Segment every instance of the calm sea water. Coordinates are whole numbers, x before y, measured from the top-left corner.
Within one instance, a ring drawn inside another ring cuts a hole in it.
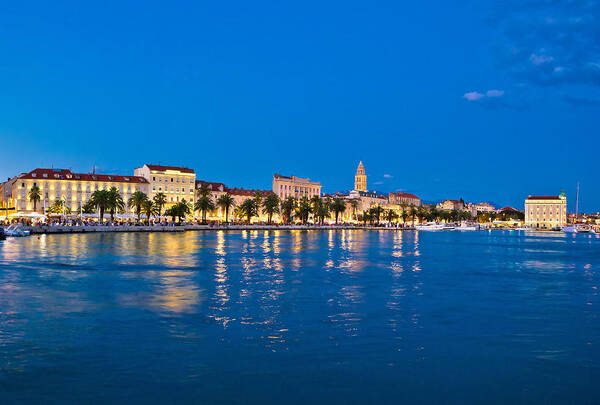
[[[0,404],[85,403],[323,404],[406,403],[600,403],[600,240],[597,236],[507,232],[455,232],[325,231],[321,232],[251,231],[245,232],[189,232],[182,234],[140,234],[52,235],[0,241]]]

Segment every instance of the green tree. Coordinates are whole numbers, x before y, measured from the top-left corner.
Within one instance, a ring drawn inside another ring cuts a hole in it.
[[[262,203],[263,213],[267,215],[268,220],[268,224],[271,224],[272,218],[273,215],[279,213],[279,209],[280,201],[279,197],[273,193],[267,196]]]
[[[228,223],[229,210],[235,205],[235,201],[233,197],[227,193],[222,195],[217,199],[217,206],[218,206],[225,210],[225,222]]]
[[[65,213],[70,215],[71,211],[69,207],[65,205],[65,201],[61,199],[59,199],[54,202],[51,206],[46,209],[47,213],[59,214],[63,214],[63,212],[67,212]]]
[[[302,223],[306,224],[308,222],[309,216],[312,213],[313,209],[311,203],[307,197],[302,197],[299,201],[296,210],[296,212]]]
[[[159,192],[153,197],[153,201],[155,206],[157,210],[157,215],[160,216],[162,215],[162,209],[167,203],[167,197],[163,192]]]
[[[290,196],[285,199],[285,200],[281,201],[280,205],[280,209],[282,217],[284,222],[287,223],[291,222],[292,218],[292,216],[296,207],[296,199]]]
[[[172,217],[174,223],[178,217],[180,223],[182,222],[186,215],[190,214],[192,211],[189,203],[185,199],[181,199],[183,200],[175,204],[170,207],[165,211],[165,215]]]
[[[355,221],[357,218],[357,212],[359,205],[359,200],[355,199],[353,199],[350,203],[352,210],[352,216]]]
[[[206,223],[207,212],[215,209],[215,205],[210,195],[200,194],[196,202],[194,207],[194,211],[200,211],[202,216],[202,223]]]
[[[338,221],[339,213],[343,213],[346,209],[346,203],[341,199],[335,199],[331,204],[330,208],[333,212],[335,216],[335,222],[337,225]]]
[[[34,212],[37,212],[37,204],[41,199],[41,193],[39,188],[35,183],[31,188],[28,194],[29,199],[34,205]]]
[[[152,215],[156,215],[158,211],[158,209],[155,204],[153,200],[147,199],[142,203],[142,207],[143,211],[146,216],[147,223],[148,225],[150,224],[150,220]]]
[[[128,203],[129,207],[134,207],[136,215],[138,224],[141,220],[142,207],[145,201],[149,200],[148,199],[147,195],[141,191],[135,191],[128,200]]]
[[[382,214],[383,214],[384,210],[381,206],[377,205],[375,205],[370,209],[372,216],[372,221],[376,221],[379,222]]]
[[[125,203],[118,189],[113,186],[108,191],[108,200],[106,208],[110,210],[110,215],[111,221],[114,221],[114,216],[116,212],[123,212],[125,208]]]
[[[105,209],[110,205],[110,193],[106,190],[96,190],[91,196],[89,202],[90,206],[99,211],[99,222],[103,224],[103,220]]]
[[[398,216],[398,215],[395,210],[391,209],[389,209],[385,211],[385,218],[388,222],[390,225],[394,219],[395,220]]]
[[[258,216],[259,207],[258,207],[256,199],[252,198],[247,198],[239,207],[239,213],[241,217],[246,217],[247,223],[250,223],[253,216]]]

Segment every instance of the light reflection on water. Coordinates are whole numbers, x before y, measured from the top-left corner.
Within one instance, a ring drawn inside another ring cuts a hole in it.
[[[50,392],[73,378],[68,374],[46,373],[47,367],[63,367],[85,377],[100,368],[110,370],[120,383],[105,383],[102,398],[115,399],[127,383],[136,385],[132,375],[141,369],[156,383],[178,388],[178,395],[196,394],[195,400],[237,402],[236,390],[245,390],[269,402],[263,391],[292,403],[286,395],[296,391],[284,382],[292,375],[303,384],[305,392],[326,394],[310,384],[316,378],[325,382],[338,399],[368,400],[352,379],[388,386],[380,395],[383,402],[411,393],[432,402],[457,400],[450,388],[443,398],[434,395],[442,370],[453,370],[458,360],[469,365],[460,375],[445,376],[463,387],[498,380],[498,370],[507,377],[503,388],[487,385],[481,399],[491,392],[507,400],[543,400],[547,392],[591,392],[585,384],[598,376],[600,346],[598,276],[600,239],[586,235],[569,237],[527,232],[435,233],[348,230],[319,232],[268,231],[46,235],[0,242],[0,387],[21,387],[10,392],[13,400]],[[509,388],[512,377],[530,381],[527,390]],[[223,381],[223,375],[248,377],[253,386],[236,386],[237,378]],[[561,370],[564,384],[548,386],[549,378]],[[24,382],[30,378],[40,382],[35,391]],[[85,391],[86,385],[69,385],[75,391]],[[151,391],[150,399],[161,398],[162,392]],[[197,389],[190,381],[202,382],[203,391]],[[503,360],[510,353],[510,368]]]

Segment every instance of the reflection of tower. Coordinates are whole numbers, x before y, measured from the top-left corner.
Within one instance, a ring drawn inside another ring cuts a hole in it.
[[[367,191],[367,177],[365,173],[365,169],[363,164],[361,160],[358,166],[355,177],[355,184],[354,189],[358,191]]]

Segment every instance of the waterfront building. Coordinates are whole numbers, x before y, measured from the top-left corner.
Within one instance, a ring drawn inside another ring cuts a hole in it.
[[[207,220],[216,221],[224,221],[226,216],[225,209],[217,205],[217,201],[222,195],[227,194],[231,195],[234,200],[234,205],[229,212],[229,220],[243,220],[243,218],[238,218],[235,211],[235,208],[243,204],[246,199],[254,198],[258,193],[263,199],[274,192],[270,190],[233,188],[227,187],[224,183],[216,182],[209,182],[200,180],[196,180],[196,190],[200,189],[204,185],[206,185],[210,191],[210,197],[215,205],[214,209],[207,213]],[[259,212],[259,216],[254,218],[254,221],[266,221],[267,217],[262,211],[262,206]],[[277,214],[271,219],[275,222],[279,221],[279,216]],[[200,216],[200,212],[195,212],[196,217]]]
[[[466,206],[463,200],[461,199],[459,200],[446,200],[438,204],[437,205],[436,207],[441,210],[446,211],[453,211],[455,210],[460,211],[464,210]]]
[[[283,200],[290,196],[299,199],[306,197],[310,199],[314,196],[321,196],[321,191],[322,185],[318,182],[314,182],[307,178],[302,178],[294,176],[283,176],[279,174],[274,174],[273,179],[273,192],[278,195],[279,198]]]
[[[17,176],[8,179],[4,182],[0,184],[0,216],[7,216],[15,212],[16,202],[12,196],[12,188],[14,183],[16,182]]]
[[[145,178],[149,184],[147,196],[151,199],[158,193],[164,193],[167,198],[167,207],[175,204],[184,199],[188,202],[195,202],[195,185],[196,175],[194,170],[183,167],[167,166],[146,164],[141,167],[134,169],[135,176]]]
[[[364,165],[363,165],[362,161],[360,161],[356,171],[355,177],[354,190],[366,192],[367,190],[367,177],[365,171]]]
[[[551,229],[566,226],[567,222],[567,200],[565,194],[563,193],[557,196],[529,196],[525,201],[525,225],[532,228]]]
[[[27,173],[23,173],[12,180],[11,191],[11,197],[15,204],[16,211],[23,212],[34,212],[34,204],[29,198],[29,193],[34,185],[40,189],[41,199],[36,205],[36,211],[44,213],[44,207],[48,207],[60,200],[64,201],[66,207],[73,211],[77,211],[88,202],[92,192],[99,190],[107,190],[115,186],[120,192],[125,202],[136,191],[148,192],[149,183],[145,178],[137,176],[129,176],[98,174],[93,173],[89,174],[74,173],[67,169],[47,169],[37,168]]]
[[[413,194],[401,192],[395,193],[391,192],[388,195],[388,200],[389,204],[414,206],[421,206],[421,199]]]

